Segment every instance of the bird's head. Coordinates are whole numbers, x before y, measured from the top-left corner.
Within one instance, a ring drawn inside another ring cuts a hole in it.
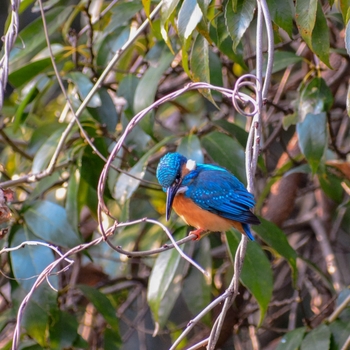
[[[169,153],[162,157],[158,165],[156,175],[159,182],[163,189],[167,193],[166,210],[166,219],[169,220],[170,215],[174,198],[177,193],[181,193],[187,190],[186,185],[183,185],[183,180],[185,176],[196,168],[196,164],[194,160],[189,160],[185,157],[178,153]]]

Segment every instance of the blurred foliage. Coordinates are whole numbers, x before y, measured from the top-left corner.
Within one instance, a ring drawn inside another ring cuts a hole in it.
[[[118,50],[122,55],[79,117],[84,133],[74,124],[61,145],[62,135],[74,121],[53,69],[37,1],[25,0],[20,5],[20,33],[10,56],[9,81],[1,114],[0,141],[1,183],[15,192],[15,200],[8,199],[12,217],[9,223],[7,204],[2,203],[1,218],[2,231],[0,247],[15,246],[30,240],[50,242],[64,251],[100,236],[97,224],[97,184],[106,158],[133,116],[157,100],[193,81],[202,81],[232,89],[241,74],[255,72],[256,1],[252,0],[207,1],[203,0],[164,0],[160,11],[134,41],[127,42],[142,23],[148,20],[158,1],[45,1],[45,15],[52,51],[67,95],[76,111]],[[328,317],[349,295],[350,267],[350,132],[349,56],[350,46],[349,1],[287,0],[268,0],[275,38],[275,57],[272,81],[263,118],[263,139],[256,179],[257,214],[264,218],[261,225],[254,229],[258,242],[249,242],[241,278],[242,288],[230,312],[218,344],[222,349],[251,348],[251,335],[255,333],[262,349],[341,349],[350,334],[349,308],[345,308],[334,318]],[[156,255],[128,258],[102,243],[73,258],[76,264],[67,271],[58,273],[64,266],[57,267],[54,274],[35,291],[27,306],[22,323],[21,349],[168,349],[180,334],[180,330],[226,288],[233,274],[231,261],[240,238],[230,231],[227,236],[216,233],[186,244],[183,249],[211,274],[214,279],[208,280],[181,258],[175,250]],[[245,148],[250,120],[234,111],[230,100],[215,91],[202,90],[187,92],[149,112],[127,137],[109,172],[104,198],[110,212],[123,223],[149,216],[165,223],[165,196],[154,177],[159,158],[167,152],[176,150],[196,160],[221,164],[245,182]],[[45,267],[57,258],[56,253],[43,246],[29,246],[1,256],[0,347],[7,350],[10,346],[19,305]],[[167,243],[166,234],[157,226],[145,222],[117,229],[111,241],[129,251],[152,250]],[[219,310],[217,306],[201,320],[199,326],[180,344],[183,349],[208,336]],[[186,236],[187,228],[174,214],[168,225],[177,238]],[[158,334],[152,337],[156,321],[160,327]],[[90,138],[97,150],[92,150],[85,137]],[[2,25],[5,34],[10,19]],[[0,1],[1,8],[6,9],[6,1]],[[58,150],[57,159],[52,163],[53,156]],[[244,93],[254,94],[246,87]]]

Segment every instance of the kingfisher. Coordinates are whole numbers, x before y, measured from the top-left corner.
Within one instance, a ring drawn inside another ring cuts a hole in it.
[[[168,153],[161,158],[157,168],[156,176],[160,184],[167,195],[166,204],[166,220],[169,220],[172,208],[189,225],[197,229],[189,234],[195,234],[195,240],[199,239],[201,234],[206,231],[226,231],[233,227],[253,241],[254,239],[249,224],[256,225],[260,223],[259,219],[251,211],[255,204],[254,197],[236,177],[226,169],[222,167],[210,164],[198,164],[193,160],[189,159],[178,153]]]

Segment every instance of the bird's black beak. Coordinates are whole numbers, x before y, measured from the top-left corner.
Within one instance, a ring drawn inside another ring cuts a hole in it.
[[[167,189],[167,193],[166,208],[166,218],[167,222],[169,220],[172,208],[172,205],[176,194],[181,184],[180,181],[179,183],[175,183]]]

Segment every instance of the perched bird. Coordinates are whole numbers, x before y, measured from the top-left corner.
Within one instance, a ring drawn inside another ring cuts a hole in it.
[[[249,237],[250,240],[254,240],[253,236],[250,230],[249,224],[260,224],[259,219],[249,210],[254,207],[255,203],[254,197],[236,177],[224,168],[215,165],[205,164],[198,164],[193,160],[188,159],[179,153],[169,153],[162,157],[157,168],[157,178],[164,191],[167,193],[166,208],[166,219],[169,220],[172,208],[187,224],[196,228],[196,230],[191,232],[199,239],[202,232],[207,231],[226,231],[233,227]]]

